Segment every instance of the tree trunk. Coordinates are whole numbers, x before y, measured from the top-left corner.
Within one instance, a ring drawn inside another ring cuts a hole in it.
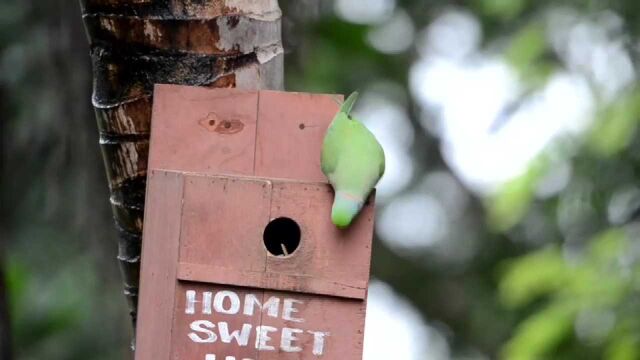
[[[153,84],[158,83],[183,84],[196,86],[282,89],[283,84],[283,51],[281,43],[281,11],[276,0],[81,0],[83,18],[90,44],[94,73],[93,102],[99,127],[100,139],[111,195],[110,199],[117,228],[120,234],[118,259],[123,273],[125,290],[135,327],[139,275],[141,242]]]

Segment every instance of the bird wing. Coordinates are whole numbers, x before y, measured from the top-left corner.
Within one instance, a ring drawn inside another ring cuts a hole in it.
[[[334,126],[330,126],[327,131],[327,133],[323,141],[322,149],[321,154],[321,169],[324,174],[328,177],[336,170],[338,160],[339,150],[339,137]]]

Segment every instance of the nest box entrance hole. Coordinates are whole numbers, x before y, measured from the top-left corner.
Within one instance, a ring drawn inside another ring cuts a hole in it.
[[[269,222],[265,228],[263,236],[264,245],[269,253],[275,256],[287,256],[293,253],[298,247],[300,243],[301,231],[297,222],[290,218],[284,217],[279,217]]]

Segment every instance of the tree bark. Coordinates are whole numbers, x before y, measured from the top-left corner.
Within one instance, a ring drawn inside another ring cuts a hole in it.
[[[82,13],[91,49],[94,78],[92,99],[99,127],[101,146],[111,193],[110,200],[119,236],[119,260],[123,274],[125,291],[135,328],[139,277],[141,242],[153,84],[158,83],[184,84],[196,86],[282,89],[283,85],[283,52],[281,38],[281,12],[277,0],[81,0]]]

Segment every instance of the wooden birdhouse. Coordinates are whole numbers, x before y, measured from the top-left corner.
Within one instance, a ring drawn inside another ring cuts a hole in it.
[[[320,168],[320,151],[324,134],[339,106],[335,96],[271,91],[250,91],[157,85],[154,97],[142,257],[140,307],[137,332],[136,360],[174,360],[361,359],[374,215],[373,200],[369,201],[356,221],[346,230],[338,230],[330,221],[333,192]]]

